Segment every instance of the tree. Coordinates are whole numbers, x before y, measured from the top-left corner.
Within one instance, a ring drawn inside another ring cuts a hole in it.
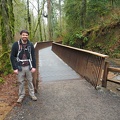
[[[38,20],[36,25],[34,29],[32,38],[36,37],[35,36],[36,31],[37,32],[39,26],[39,29],[38,34],[41,39],[41,41],[43,41],[42,34],[42,24],[41,26],[42,22],[40,21],[42,21],[41,17],[42,15],[45,2],[45,0],[43,0],[43,1],[41,9],[38,7],[38,19],[37,17]],[[43,24],[44,24],[44,23],[43,22]],[[44,25],[43,26],[44,28]]]
[[[14,20],[13,7],[12,0],[0,0],[0,17],[1,15],[0,19],[1,25],[0,23],[1,31],[2,51],[2,55],[0,57],[0,73],[4,72],[2,73],[7,74],[11,72],[11,66],[10,62],[8,58],[9,58],[9,46],[12,41],[13,41],[14,33]]]
[[[43,41],[42,36],[42,31],[41,22],[41,18],[42,17],[38,17],[39,31],[39,37],[40,41]],[[38,0],[37,0],[38,6],[38,16],[39,16],[40,12],[40,4],[39,6],[40,1]],[[40,14],[40,16],[41,16],[41,15]]]
[[[71,32],[76,31],[79,29],[79,31],[81,26],[80,25],[81,15],[80,17],[81,13],[81,8],[80,10],[81,6],[81,0],[74,0],[76,1],[70,0],[65,0],[64,9],[65,14],[66,18],[65,16],[66,24],[67,31],[71,33]]]
[[[31,28],[31,16],[29,10],[29,0],[27,0],[27,15],[28,23],[29,27],[30,39],[32,38],[32,34],[30,33],[32,33]]]
[[[13,9],[13,5],[12,0],[1,0],[0,2],[1,8],[0,6],[1,10],[1,34],[2,38],[1,36],[2,42],[2,51],[5,52],[9,50],[9,42],[10,44],[13,40],[14,34],[14,18]]]
[[[80,26],[81,28],[85,28],[85,24],[86,20],[85,22],[86,18],[86,0],[82,0],[80,14],[80,18],[81,16],[80,21]]]
[[[47,6],[48,16],[48,20],[47,18],[48,22],[48,38],[50,42],[52,39],[52,20],[51,22],[52,18],[52,11],[51,4],[51,0],[47,0]]]
[[[60,31],[60,35],[62,31],[62,19],[61,21],[62,17],[62,13],[60,12],[62,12],[61,7],[61,0],[59,0],[59,17],[60,21],[59,19],[60,23],[60,29],[59,27]]]

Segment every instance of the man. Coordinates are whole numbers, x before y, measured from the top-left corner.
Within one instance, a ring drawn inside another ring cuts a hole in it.
[[[33,74],[36,70],[36,67],[35,52],[33,44],[28,40],[29,32],[26,30],[22,30],[20,33],[21,38],[20,39],[20,40],[14,43],[12,47],[10,58],[14,72],[17,75],[19,84],[19,97],[17,101],[17,103],[21,103],[22,102],[24,97],[25,97],[25,77],[26,77],[28,84],[28,86],[29,94],[32,100],[36,101],[37,99],[37,97],[35,96],[33,83],[32,82],[33,77],[32,76],[32,72]]]

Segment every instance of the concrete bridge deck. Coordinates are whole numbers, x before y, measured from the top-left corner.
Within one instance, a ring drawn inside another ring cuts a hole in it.
[[[84,79],[80,77],[77,73],[68,66],[52,52],[50,47],[49,47],[39,51],[40,61],[39,72],[40,70],[40,81],[38,93],[35,95],[38,97],[38,101],[34,102],[27,95],[21,106],[16,106],[6,118],[5,120],[120,120],[120,96],[115,95],[115,94],[105,90],[95,90],[93,86]]]

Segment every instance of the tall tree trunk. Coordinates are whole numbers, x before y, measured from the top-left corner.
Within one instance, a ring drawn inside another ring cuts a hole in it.
[[[85,24],[86,14],[86,0],[82,0],[81,9],[80,17],[81,15],[80,26],[81,28],[85,28]]]
[[[27,0],[27,11],[28,23],[29,27],[28,25],[29,29],[30,37],[30,40],[32,36],[31,33],[32,33],[31,30],[31,17],[29,11],[29,0]]]
[[[43,41],[42,36],[42,32],[41,28],[42,30],[41,25],[41,18],[42,17],[38,17],[39,31],[40,35],[39,33],[39,38],[40,40],[38,41]],[[37,0],[38,6],[38,16],[39,16],[40,12],[40,8],[39,3],[41,1]]]
[[[52,13],[51,4],[51,0],[47,0],[47,4],[48,16],[47,21],[48,19],[48,37],[49,41],[52,40],[52,28],[51,17]]]
[[[7,20],[8,22],[8,13],[7,15],[8,11],[7,6],[7,1],[5,0],[1,0],[1,9],[2,13],[1,22],[1,32],[2,46],[2,52],[4,52],[8,51],[8,45],[7,34],[6,30],[7,32],[7,28],[8,26],[7,27],[8,23]]]
[[[0,1],[0,42],[1,40],[1,29],[2,17],[2,4],[1,0]]]
[[[14,29],[14,16],[13,12],[12,0],[8,1],[10,0],[0,0],[0,4],[1,8],[0,6],[1,10],[1,32],[2,46],[2,52],[5,52],[9,50],[9,42],[10,44],[13,40],[14,32],[12,32]],[[10,8],[11,6],[12,8]]]
[[[43,22],[43,30],[44,34],[43,32],[44,36],[44,41],[46,41],[46,36],[45,25],[44,20],[42,20]]]
[[[42,6],[41,10],[39,12],[38,16],[38,20],[42,19],[41,18],[43,7],[44,9],[45,0],[44,0]],[[34,38],[39,25],[39,23],[38,21],[36,26],[35,27],[35,31],[34,29],[33,34],[32,38]]]
[[[9,10],[8,8],[9,14],[9,24],[10,30],[9,34],[11,34],[8,36],[11,36],[11,42],[15,41],[14,40],[14,23],[15,19],[14,19],[13,6],[12,0],[8,0]]]
[[[114,9],[116,2],[116,0],[110,0],[112,6]]]
[[[60,35],[62,31],[62,26],[61,28],[62,24],[61,17],[61,0],[59,0],[59,15],[60,19],[59,17],[60,21]]]

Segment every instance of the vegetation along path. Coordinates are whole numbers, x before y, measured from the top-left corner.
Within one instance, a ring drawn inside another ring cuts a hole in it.
[[[95,90],[90,83],[89,83],[84,79],[82,78],[74,71],[61,60],[51,51],[50,48],[51,47],[40,50],[40,74],[41,78],[40,78],[42,82],[40,82],[39,87],[38,93],[35,95],[38,97],[38,101],[34,102],[27,95],[21,106],[15,106],[14,108],[11,112],[5,119],[6,120],[120,120],[120,96],[118,96],[106,90]]]

